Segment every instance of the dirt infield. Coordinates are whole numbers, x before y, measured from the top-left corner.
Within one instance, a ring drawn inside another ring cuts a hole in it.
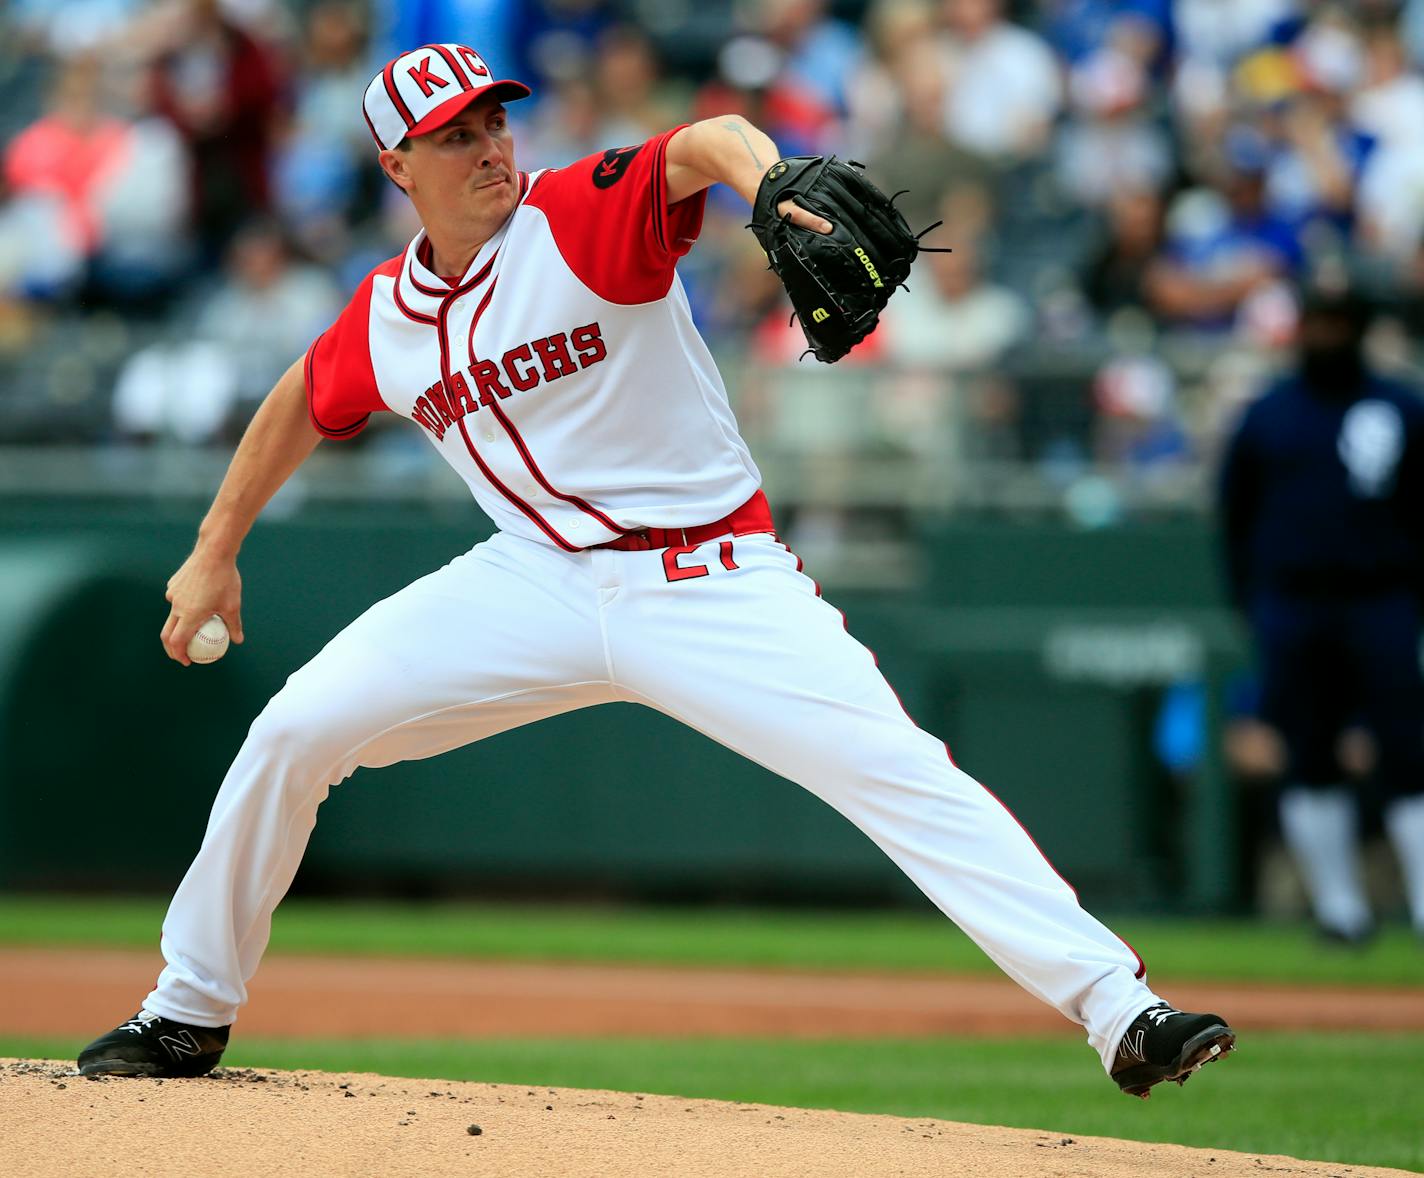
[[[643,1035],[767,1035],[823,1037],[959,1034],[1081,1034],[1080,1030],[1000,976],[918,976],[620,966],[273,955],[264,962],[240,1021],[243,1034],[289,1037],[443,1037]],[[134,1012],[163,964],[156,952],[0,949],[0,1033],[88,1038]],[[1219,1010],[1240,1029],[1424,1030],[1424,1006],[1418,990],[1187,984],[1171,986],[1167,997],[1186,1008]]]
[[[33,1178],[117,1170],[163,1176],[307,1173],[330,1175],[638,1175],[792,1176],[837,1172],[861,1176],[971,1173],[988,1178],[1157,1175],[1385,1175],[1401,1171],[946,1122],[594,1091],[232,1069],[195,1081],[84,1080],[65,1064],[0,1063],[0,1171]],[[1002,978],[863,974],[275,955],[265,961],[241,1019],[242,1034],[347,1038],[626,1035],[847,1036],[1082,1032]],[[0,1033],[74,1038],[76,1046],[135,1010],[163,962],[156,952],[0,949]],[[1424,1029],[1419,991],[1202,985],[1173,987],[1171,996],[1185,1005],[1224,1010],[1240,1028]]]
[[[62,1178],[81,1173],[142,1173],[153,1178],[246,1178],[269,1174],[428,1176],[460,1173],[525,1178],[542,1175],[636,1178],[659,1174],[752,1178],[847,1174],[861,1178],[972,1173],[978,1178],[1046,1178],[1090,1174],[1098,1178],[1170,1178],[1331,1175],[1344,1178],[1406,1174],[1398,1170],[956,1123],[599,1091],[317,1073],[224,1069],[199,1081],[85,1080],[66,1065],[0,1060],[0,1123],[6,1126],[0,1164],[18,1161],[25,1178]]]

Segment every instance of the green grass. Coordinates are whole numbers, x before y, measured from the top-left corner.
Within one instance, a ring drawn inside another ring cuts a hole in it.
[[[294,952],[417,955],[506,959],[855,970],[993,972],[996,968],[949,922],[930,914],[455,904],[336,903],[294,900],[280,907],[274,922],[273,949]],[[1133,918],[1110,922],[1142,952],[1155,979],[1286,981],[1364,985],[1424,985],[1424,945],[1402,928],[1390,929],[1365,952],[1324,948],[1304,926],[1238,921]],[[148,899],[0,896],[0,945],[155,947],[166,901]]]
[[[1006,1040],[948,1039],[844,1041],[694,1040],[538,1040],[349,1042],[236,1040],[224,1062],[237,1066],[296,1067],[564,1087],[591,1087],[938,1118],[1291,1156],[1424,1170],[1419,1104],[1424,1035],[1261,1033],[1252,1034],[1230,1060],[1213,1066],[1182,1089],[1164,1085],[1147,1103],[1119,1095],[1084,1045],[1060,1038]],[[71,1059],[78,1042],[0,1038],[0,1055]]]

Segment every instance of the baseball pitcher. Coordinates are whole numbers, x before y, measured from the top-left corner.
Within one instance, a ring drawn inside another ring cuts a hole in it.
[[[367,610],[294,675],[258,716],[217,795],[204,840],[162,926],[166,966],[138,1013],[79,1055],[84,1074],[194,1076],[216,1066],[268,940],[271,916],[297,871],[323,799],[356,769],[427,757],[562,712],[615,700],[637,702],[672,716],[813,792],[859,827],[1014,980],[1079,1024],[1120,1089],[1139,1096],[1230,1051],[1236,1035],[1219,1016],[1177,1012],[1151,991],[1136,952],[1085,911],[1011,814],[905,714],[876,665],[781,540],[710,353],[694,327],[675,263],[698,239],[708,186],[726,183],[753,206],[753,228],[791,294],[812,352],[832,362],[868,333],[920,247],[891,202],[851,166],[833,158],[780,159],[772,140],[740,116],[715,117],[555,169],[521,171],[504,104],[529,95],[523,83],[497,79],[473,48],[443,43],[414,49],[389,62],[365,90],[364,113],[384,174],[410,198],[423,226],[407,248],[366,277],[341,315],[277,383],[250,425],[188,558],[170,580],[163,643],[185,665],[189,638],[215,612],[242,641],[237,553],[259,510],[323,439],[350,439],[381,411],[408,417],[464,481],[499,529],[493,537]]]

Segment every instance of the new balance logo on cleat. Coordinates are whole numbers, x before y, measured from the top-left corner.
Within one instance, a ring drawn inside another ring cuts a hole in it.
[[[1141,1029],[1134,1032],[1130,1031],[1125,1035],[1119,1048],[1119,1059],[1133,1059],[1139,1061],[1146,1060],[1143,1053],[1146,1031]]]
[[[159,1035],[159,1041],[167,1050],[173,1059],[177,1060],[184,1056],[194,1057],[201,1054],[202,1049],[195,1039],[192,1032],[188,1030],[184,1030],[175,1035]]]
[[[189,1026],[142,1010],[137,1014],[88,1045],[78,1057],[81,1074],[88,1075],[172,1077],[194,1077],[204,1075],[217,1065],[228,1042],[229,1027]]]
[[[1110,1072],[1124,1093],[1145,1098],[1149,1096],[1151,1088],[1162,1081],[1169,1080],[1182,1084],[1206,1063],[1222,1058],[1235,1047],[1236,1034],[1218,1015],[1185,1013],[1161,1002],[1140,1013],[1123,1035]]]

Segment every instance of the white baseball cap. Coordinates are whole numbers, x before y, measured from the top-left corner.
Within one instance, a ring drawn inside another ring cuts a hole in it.
[[[374,77],[364,93],[363,110],[368,127],[380,148],[392,149],[406,137],[425,134],[445,124],[478,98],[493,92],[503,101],[528,97],[532,91],[524,84],[510,79],[495,80],[482,58],[468,46],[449,43],[423,46],[394,58]]]

